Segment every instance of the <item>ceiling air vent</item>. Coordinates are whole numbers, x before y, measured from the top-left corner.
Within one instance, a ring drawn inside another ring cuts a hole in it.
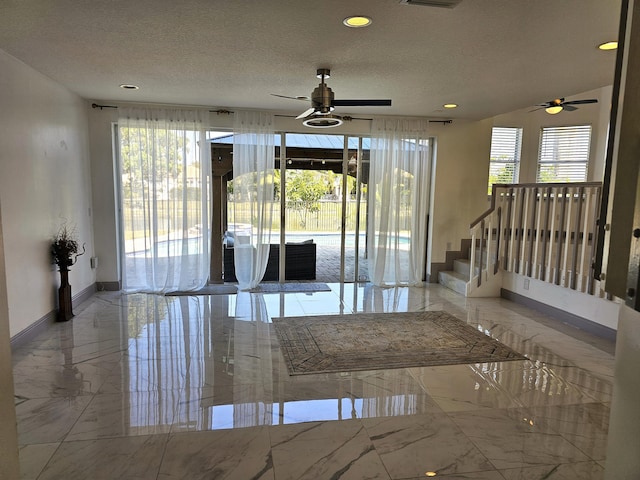
[[[410,5],[425,6],[447,8],[453,8],[459,4],[463,0],[401,0],[400,2],[401,4]]]

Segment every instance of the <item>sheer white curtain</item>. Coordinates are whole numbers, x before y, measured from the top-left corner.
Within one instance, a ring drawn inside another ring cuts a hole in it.
[[[266,270],[271,238],[273,208],[275,199],[274,184],[275,164],[274,119],[273,115],[261,112],[239,111],[235,113],[234,126],[233,167],[233,202],[234,224],[229,226],[234,235],[234,254],[235,272],[240,290],[248,290],[256,287],[262,279]]]
[[[123,289],[130,292],[164,293],[180,290],[194,290],[203,287],[208,278],[210,257],[209,198],[210,151],[206,142],[205,129],[208,123],[208,112],[199,110],[141,109],[119,108],[118,139],[121,181],[123,250]]]
[[[377,286],[406,285],[416,286],[422,285],[425,268],[428,203],[430,192],[430,163],[429,148],[426,135],[428,122],[419,120],[386,119],[373,121],[372,127],[370,157],[370,171],[368,187],[368,230],[367,234],[370,280]]]

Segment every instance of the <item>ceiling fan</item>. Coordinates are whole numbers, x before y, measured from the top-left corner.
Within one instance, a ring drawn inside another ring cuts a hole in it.
[[[343,123],[343,118],[332,113],[335,107],[346,106],[391,106],[392,100],[361,99],[357,100],[338,100],[334,98],[334,93],[326,84],[325,80],[330,77],[330,70],[322,68],[317,70],[317,77],[321,79],[320,83],[313,91],[310,98],[306,96],[297,96],[293,97],[283,95],[271,94],[277,97],[308,101],[311,100],[311,107],[296,117],[296,119],[304,119],[303,124],[310,127],[321,128],[327,128],[339,126]]]
[[[597,103],[599,101],[596,99],[585,99],[581,100],[565,101],[564,98],[557,98],[555,99],[535,106],[540,107],[530,111],[532,112],[544,108],[547,113],[551,114],[555,114],[559,113],[563,110],[570,111],[574,111],[578,109],[574,105]]]

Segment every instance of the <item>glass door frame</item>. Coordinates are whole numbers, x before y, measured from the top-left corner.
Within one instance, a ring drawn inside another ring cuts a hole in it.
[[[360,203],[362,199],[362,191],[360,182],[363,169],[358,165],[356,176],[356,224],[354,252],[355,257],[354,276],[352,280],[345,280],[346,258],[346,245],[347,197],[350,193],[348,186],[349,138],[358,138],[358,144],[356,157],[358,162],[362,162],[362,154],[363,136],[355,135],[318,133],[318,135],[332,135],[343,138],[341,188],[342,194],[340,228],[340,254],[339,283],[362,283],[369,280],[359,280],[359,253],[360,221]],[[287,149],[286,138],[288,134],[302,134],[298,132],[281,131],[275,134],[280,136],[280,154],[279,158],[280,164],[280,210],[279,251],[285,253],[279,257],[279,283],[285,283],[286,231],[287,214],[286,210],[287,176]]]

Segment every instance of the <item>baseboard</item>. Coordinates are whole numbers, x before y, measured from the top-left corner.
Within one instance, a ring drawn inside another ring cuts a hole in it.
[[[97,285],[98,284],[94,283],[72,297],[72,305],[74,309],[79,305],[85,301],[92,297],[97,290]]]
[[[12,351],[32,340],[37,336],[44,331],[51,325],[57,321],[57,309],[49,312],[20,332],[12,337],[10,341]],[[74,310],[81,304],[93,296],[98,286],[94,283],[81,291],[72,297],[72,306]]]
[[[10,339],[10,342],[12,351],[32,340],[51,325],[56,322],[57,314],[57,310],[49,312],[29,326],[21,331]]]
[[[573,327],[610,341],[615,342],[616,338],[616,330],[576,315],[532,299],[506,289],[501,289],[501,297],[519,304],[526,306],[563,322]]]
[[[119,291],[122,289],[120,281],[113,281],[111,282],[97,282],[96,285],[97,291]]]
[[[426,274],[426,283],[439,283],[439,271],[446,271],[446,263],[431,263],[430,269],[431,273]]]

